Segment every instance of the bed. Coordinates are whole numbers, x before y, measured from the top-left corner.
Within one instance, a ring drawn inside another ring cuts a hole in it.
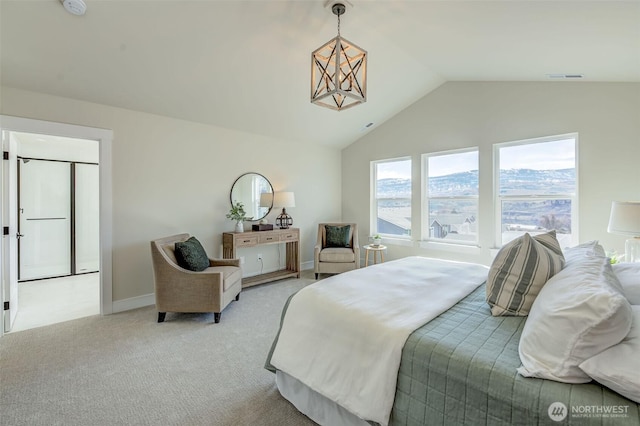
[[[389,424],[394,425],[458,424],[480,425],[557,424],[552,418],[565,408],[563,424],[584,425],[640,425],[640,409],[638,404],[594,382],[585,384],[571,384],[542,379],[521,377],[516,370],[521,364],[517,347],[527,317],[492,316],[486,301],[485,282],[478,282],[461,297],[437,315],[411,331],[403,343],[398,366],[390,368],[394,378],[393,400],[388,417],[378,417],[376,421],[354,414],[349,403],[332,396],[304,378],[299,378],[272,363],[282,331],[282,326],[267,358],[265,367],[276,374],[276,382],[282,395],[318,424],[335,425]],[[392,286],[401,279],[397,268],[414,269],[417,263],[424,263],[424,258],[412,257],[342,274],[309,286],[338,285],[360,280],[359,275],[366,274],[368,283],[362,285],[362,291],[371,292],[370,280],[382,280],[382,286]],[[297,294],[291,297],[283,310],[282,323],[287,324],[287,312],[296,299]],[[330,369],[326,375],[333,380],[341,374],[338,365],[337,370]],[[458,279],[462,274],[449,272],[447,279],[452,284],[452,275]],[[446,264],[450,267],[468,268],[470,264]],[[429,266],[440,261],[429,259]],[[477,269],[475,276],[483,275]]]

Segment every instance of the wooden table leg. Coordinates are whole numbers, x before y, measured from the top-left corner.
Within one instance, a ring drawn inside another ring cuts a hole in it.
[[[365,249],[365,267],[369,265],[368,264],[369,250],[367,249]]]

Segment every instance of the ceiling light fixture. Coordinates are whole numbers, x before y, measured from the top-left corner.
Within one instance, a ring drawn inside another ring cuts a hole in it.
[[[80,16],[85,14],[86,10],[86,5],[83,0],[60,0],[66,10],[71,14]]]
[[[338,18],[338,36],[312,52],[311,102],[315,104],[339,111],[366,102],[366,74],[367,52],[340,36],[340,17],[346,10],[344,3],[334,3],[331,10]]]

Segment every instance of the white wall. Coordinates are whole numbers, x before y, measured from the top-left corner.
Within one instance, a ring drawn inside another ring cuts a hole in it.
[[[155,238],[185,232],[195,235],[203,244],[209,255],[216,257],[221,255],[221,233],[234,229],[234,223],[224,217],[230,207],[229,192],[234,180],[243,173],[251,171],[260,173],[269,179],[276,191],[295,191],[296,207],[288,210],[294,220],[294,226],[301,228],[302,262],[312,262],[317,222],[340,219],[341,167],[340,151],[334,148],[310,146],[294,141],[282,141],[257,135],[196,123],[10,88],[2,87],[1,114],[109,129],[114,131],[113,148],[113,300],[118,301],[154,293],[149,241]],[[255,261],[255,251],[250,250],[245,255],[244,274],[250,275],[260,271],[260,264]],[[266,270],[276,266],[278,253],[275,247],[262,248]],[[268,218],[272,222],[278,213],[272,212]]]
[[[343,220],[361,223],[361,242],[370,234],[369,225],[370,161],[405,156],[412,156],[413,198],[412,209],[413,235],[420,236],[420,156],[424,153],[475,146],[479,147],[481,177],[480,182],[479,228],[480,250],[437,250],[421,248],[416,241],[407,246],[392,245],[387,252],[390,259],[414,254],[488,263],[491,258],[490,249],[494,246],[493,217],[492,144],[576,132],[579,136],[579,241],[598,239],[607,250],[624,251],[624,237],[606,233],[612,200],[640,200],[640,84],[567,82],[517,83],[448,82],[409,107],[347,148],[343,152],[343,190],[342,194]]]

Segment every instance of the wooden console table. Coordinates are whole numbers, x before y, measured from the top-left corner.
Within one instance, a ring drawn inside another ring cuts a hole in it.
[[[247,287],[272,281],[292,277],[300,278],[300,232],[298,228],[291,228],[287,229],[276,229],[269,231],[251,231],[239,233],[233,232],[223,233],[223,258],[228,259],[237,258],[237,249],[242,248],[246,248],[269,244],[277,244],[284,243],[286,246],[286,258],[285,269],[244,278],[242,280],[242,286]]]

